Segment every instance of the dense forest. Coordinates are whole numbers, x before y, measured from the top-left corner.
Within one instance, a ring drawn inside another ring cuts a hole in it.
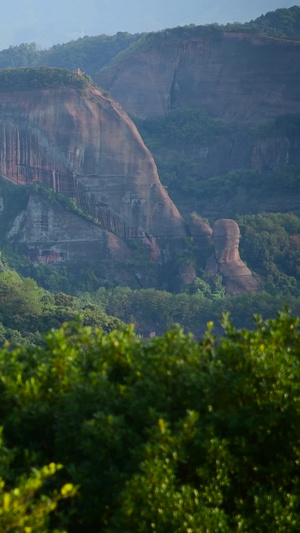
[[[55,45],[47,50],[40,50],[35,43],[23,43],[18,46],[11,46],[7,49],[0,51],[0,68],[32,67],[43,66],[53,67],[67,69],[71,71],[75,71],[79,68],[84,69],[85,73],[92,76],[111,61],[115,56],[135,42],[142,38],[143,34],[137,34],[133,35],[121,32],[113,36],[101,35],[92,37],[87,36],[71,42],[60,45]]]
[[[299,321],[282,312],[276,319],[264,322],[257,316],[254,331],[236,330],[225,316],[224,322],[225,334],[216,341],[211,324],[199,342],[174,327],[163,337],[144,342],[129,328],[105,334],[100,330],[71,323],[46,335],[40,347],[23,347],[13,351],[7,346],[1,350],[1,419],[3,428],[0,452],[0,531],[49,531],[127,533],[206,532],[299,532]]]

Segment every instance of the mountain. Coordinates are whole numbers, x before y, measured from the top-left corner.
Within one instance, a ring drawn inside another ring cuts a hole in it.
[[[223,26],[212,25],[204,27],[189,26],[147,35],[119,55],[95,77],[100,85],[111,92],[113,96],[133,118],[146,144],[153,154],[161,181],[185,218],[194,211],[207,219],[211,226],[220,218],[233,219],[241,223],[241,246],[249,267],[262,277],[263,283],[271,292],[285,290],[295,293],[299,290],[298,263],[299,246],[297,223],[290,226],[286,218],[291,214],[300,217],[300,101],[299,94],[300,72],[300,8],[295,6],[290,9],[280,9],[248,23]],[[286,234],[279,245],[281,231]]]
[[[118,279],[132,284],[132,277],[141,287],[157,285],[161,270],[165,271],[170,289],[177,291],[193,280],[196,274],[188,257],[176,261],[176,253],[187,254],[186,238],[191,236],[191,232],[160,182],[152,155],[144,144],[134,124],[120,106],[91,84],[89,79],[81,74],[53,68],[26,68],[0,71],[0,172],[4,180],[21,187],[15,192],[13,200],[5,192],[8,188],[3,186],[2,203],[3,237],[17,252],[21,252],[30,260],[38,264],[101,265],[105,279]],[[194,236],[203,255],[213,242],[205,230]],[[235,283],[232,292],[255,290],[258,286],[244,277],[241,283]],[[123,265],[133,260],[133,270],[130,275]],[[134,261],[141,256],[141,248],[145,253],[138,267]],[[140,243],[137,250],[131,249],[134,242]],[[152,264],[152,274],[147,273]]]
[[[294,169],[300,168],[299,144],[300,140],[300,103],[299,92],[300,70],[300,7],[277,10],[246,24],[198,26],[176,28],[145,36],[118,56],[95,76],[97,83],[109,91],[113,96],[133,118],[146,144],[150,148],[158,167],[160,178],[184,216],[195,210],[212,222],[220,217],[235,218],[237,214],[254,214],[267,211],[300,213],[300,197],[286,188]],[[278,191],[278,178],[273,174],[280,170],[282,177]],[[226,180],[228,195],[223,193]],[[276,180],[276,190],[270,184]],[[251,186],[251,182],[256,184],[256,190]]]
[[[126,243],[126,239],[140,239],[155,256],[157,252],[156,239],[168,240],[183,238],[186,234],[184,221],[160,183],[153,159],[132,122],[120,107],[80,76],[63,71],[44,68],[4,71],[0,73],[1,80],[0,107],[0,171],[3,177],[13,183],[24,186],[39,183],[68,198],[72,198],[75,212],[66,212],[59,204],[48,201],[45,191],[43,197],[35,191],[28,191],[27,200],[7,231],[8,241],[24,243],[28,256],[42,262],[62,261],[67,262],[106,259],[128,259],[132,256]],[[78,220],[77,209],[85,213],[85,218]]]
[[[146,118],[155,114],[164,115],[173,109],[184,107],[199,108],[226,122],[254,122],[287,113],[300,113],[300,104],[298,96],[298,87],[300,72],[300,42],[278,39],[254,33],[239,33],[227,32],[217,27],[180,28],[147,36],[141,43],[117,58],[111,65],[101,70],[95,79],[100,86],[109,91],[128,113],[140,118]]]
[[[184,27],[142,36],[117,35],[115,39],[87,38],[47,51],[48,57],[30,44],[8,50],[6,60],[19,54],[23,62],[71,62],[91,72],[104,91],[97,89],[92,80],[83,75],[43,67],[1,71],[1,173],[6,180],[22,186],[23,196],[15,192],[20,201],[20,211],[14,209],[3,192],[2,199],[6,223],[4,241],[36,263],[77,265],[96,264],[103,279],[111,281],[117,279],[133,287],[162,287],[176,292],[202,276],[204,271],[222,276],[229,293],[260,288],[262,283],[247,282],[248,270],[241,266],[238,252],[219,254],[215,228],[223,228],[225,242],[234,242],[237,236],[229,219],[241,221],[242,255],[247,256],[248,267],[256,269],[265,284],[266,261],[263,267],[252,260],[257,254],[250,236],[253,229],[278,225],[288,232],[282,252],[288,258],[298,243],[296,221],[263,219],[262,227],[254,219],[263,212],[300,214],[299,176],[300,106],[298,93],[300,70],[297,25],[300,9],[295,7],[288,10],[279,10],[244,25]],[[291,265],[291,259],[280,259],[275,245],[269,267],[279,273],[282,264]],[[295,269],[288,267],[282,278],[288,286],[295,283]],[[108,49],[98,61],[96,51],[100,45]],[[222,265],[224,261],[236,261],[234,269]],[[238,270],[244,277],[234,282]],[[235,272],[228,281],[225,272]],[[189,215],[195,211],[199,221]],[[118,102],[110,97],[107,89]]]

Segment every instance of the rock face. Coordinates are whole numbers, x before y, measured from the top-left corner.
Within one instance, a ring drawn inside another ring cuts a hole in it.
[[[130,283],[126,273],[115,267],[116,263],[132,262],[135,257],[129,242],[138,239],[148,252],[148,257],[167,270],[174,267],[174,280],[170,273],[168,279],[176,292],[196,277],[196,271],[188,262],[179,267],[173,264],[174,252],[185,248],[185,238],[191,235],[199,249],[208,249],[211,244],[211,228],[197,216],[192,217],[190,228],[186,227],[184,221],[159,180],[155,163],[133,123],[117,104],[89,85],[82,89],[69,88],[0,92],[0,174],[18,187],[14,210],[9,207],[4,193],[0,199],[0,215],[6,226],[6,240],[35,263],[59,263],[99,265],[106,271],[102,275],[108,280],[117,278]],[[222,273],[229,293],[245,290],[255,290],[256,286],[250,272],[239,258],[238,251],[237,225],[231,221],[229,225],[219,221],[215,226],[213,237],[216,252],[208,270]],[[141,287],[153,286],[153,280],[158,274],[143,274],[144,264],[131,273]],[[27,187],[37,182],[48,188]],[[67,201],[65,197],[75,199],[77,203]]]
[[[0,174],[15,183],[21,185],[30,184],[37,181],[49,186],[55,191],[76,199],[79,205],[88,213],[100,221],[103,230],[111,232],[119,238],[150,237],[181,237],[185,235],[185,227],[182,218],[159,181],[154,161],[132,122],[119,106],[103,96],[99,91],[88,85],[84,90],[69,88],[43,90],[17,91],[10,93],[0,93]]]
[[[155,114],[162,115],[177,107],[195,107],[203,109],[227,122],[253,122],[288,113],[300,113],[299,85],[300,71],[300,42],[284,40],[251,33],[225,33],[218,29],[208,31],[201,27],[184,35],[184,28],[163,33],[145,40],[143,45],[115,61],[109,66],[100,71],[96,81],[102,87],[110,91],[113,96],[128,112],[142,119]]]
[[[215,222],[212,236],[214,247],[214,251],[207,262],[206,272],[209,277],[218,273],[222,275],[226,291],[231,294],[260,290],[261,288],[257,280],[252,276],[251,272],[240,258],[239,251],[239,247],[240,233],[238,224],[234,220],[226,219],[220,219]]]
[[[155,280],[139,271],[128,274],[121,265],[127,260],[135,261],[137,253],[127,244],[136,239],[146,248],[148,259],[161,263],[171,259],[173,250],[183,245],[187,227],[159,180],[155,163],[133,123],[122,109],[98,90],[89,85],[83,89],[67,88],[5,92],[0,92],[0,175],[21,187],[41,183],[66,197],[74,198],[87,217],[83,217],[74,210],[65,208],[56,201],[52,202],[37,193],[32,193],[11,222],[6,234],[6,240],[35,263],[105,265],[99,274],[106,279],[119,279],[129,284],[138,276],[139,287],[155,286]],[[1,197],[0,211],[7,220],[8,214],[5,199]]]
[[[124,242],[112,233],[101,229],[97,225],[85,220],[73,213],[68,212],[56,202],[51,202],[37,193],[30,195],[23,209],[14,219],[6,236],[8,242],[19,247],[25,246],[26,255],[32,262],[45,264],[58,263],[86,264],[95,265],[101,261],[109,259],[111,261],[123,261],[130,258],[130,251]]]

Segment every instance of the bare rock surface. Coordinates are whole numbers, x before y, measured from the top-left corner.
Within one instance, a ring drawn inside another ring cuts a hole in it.
[[[112,95],[129,113],[141,118],[157,114],[162,115],[177,107],[195,107],[200,108],[227,122],[253,122],[288,113],[300,113],[299,85],[300,69],[300,41],[286,40],[250,33],[228,33],[220,31],[204,32],[200,29],[193,37],[176,34],[176,30],[146,39],[142,46],[124,55],[99,72],[96,81],[102,87],[110,91]]]
[[[0,174],[17,184],[30,184],[37,181],[49,186],[55,191],[76,199],[80,206],[101,222],[103,229],[110,231],[120,238],[142,237],[146,233],[152,236],[172,237],[185,235],[185,228],[183,220],[159,180],[155,163],[133,123],[122,109],[110,99],[104,97],[100,91],[90,86],[82,90],[69,88],[23,91],[14,91],[10,93],[0,93]]]
[[[89,85],[83,89],[69,88],[0,92],[0,175],[20,187],[40,183],[65,197],[74,198],[84,213],[76,212],[76,203],[66,209],[52,196],[52,202],[47,196],[24,188],[24,200],[20,209],[15,214],[6,233],[6,239],[18,250],[22,249],[30,260],[39,263],[101,264],[103,260],[112,277],[126,281],[127,272],[122,272],[122,262],[134,259],[134,254],[129,244],[131,240],[138,239],[148,252],[148,257],[160,265],[172,266],[173,260],[178,251],[185,249],[187,236],[193,236],[199,248],[211,246],[212,236],[216,252],[207,267],[209,274],[214,271],[222,273],[228,292],[239,292],[258,289],[258,284],[239,257],[238,248],[239,232],[236,223],[226,220],[216,222],[213,233],[206,223],[198,219],[193,220],[189,229],[159,180],[155,163],[133,123],[119,105],[103,95],[101,91]],[[180,288],[193,280],[197,272],[188,262],[176,274]],[[141,287],[153,285],[152,274],[144,275],[143,268],[138,266],[131,272]],[[7,216],[5,198],[0,204],[2,220]]]
[[[224,284],[228,293],[235,294],[242,292],[256,291],[261,289],[260,285],[256,279],[252,276],[251,272],[241,259],[239,253],[239,248],[240,232],[238,224],[234,220],[226,219],[220,219],[215,222],[212,236],[214,247],[214,251],[207,261],[206,272],[208,276],[218,274],[222,275]]]
[[[46,264],[66,262],[75,264],[86,263],[95,264],[102,260],[109,259],[115,261],[130,259],[130,252],[123,241],[111,233],[101,229],[96,225],[79,217],[73,213],[68,212],[56,203],[53,205],[36,194],[30,196],[25,210],[21,211],[14,220],[7,235],[8,242],[26,246],[27,256],[33,262]]]

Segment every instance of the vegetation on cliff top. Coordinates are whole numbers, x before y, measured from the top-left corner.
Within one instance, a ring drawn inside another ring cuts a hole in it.
[[[290,39],[300,39],[299,29],[300,25],[300,6],[295,6],[287,9],[281,9],[271,12],[245,24],[235,23],[223,26],[216,24],[201,26],[190,25],[182,27],[174,28],[148,34],[130,34],[126,32],[118,32],[115,36],[100,35],[91,37],[87,36],[61,45],[55,45],[46,50],[39,50],[35,43],[23,43],[18,46],[11,46],[7,49],[0,51],[0,68],[5,68],[45,66],[64,68],[74,71],[79,67],[89,75],[93,76],[120,54],[133,52],[146,43],[150,43],[154,40],[171,37],[178,38],[209,37],[218,38],[223,31],[240,32],[247,31],[265,33],[271,36]]]
[[[198,25],[192,24],[163,30],[146,34],[127,48],[121,51],[118,55],[113,58],[113,61],[117,61],[148,47],[155,43],[158,45],[164,41],[173,39],[177,40],[202,39],[206,40],[210,39],[215,40],[219,40],[224,32],[241,33],[249,32],[254,33],[264,33],[267,35],[284,39],[300,39],[300,7],[295,6],[291,8],[279,9],[273,12],[271,12],[245,24],[237,22],[224,25],[220,25],[216,23],[204,25]]]
[[[300,39],[300,7],[296,5],[289,8],[283,8],[271,11],[243,25],[246,29],[250,29],[252,31],[264,33],[275,37],[289,39]]]
[[[8,68],[0,70],[0,91],[11,91],[39,89],[49,89],[63,87],[82,88],[93,81],[86,75],[68,71],[64,69],[49,67],[27,67],[25,68]]]
[[[139,39],[144,35],[142,34],[136,34],[132,35],[126,32],[119,32],[113,36],[102,35],[90,37],[86,36],[82,38],[63,44],[55,45],[46,50],[40,50],[35,43],[23,43],[17,46],[11,46],[7,49],[0,51],[0,68],[7,68],[45,66],[63,68],[67,69],[71,71],[76,71],[79,67],[92,77],[99,70],[110,62],[113,57]]]

